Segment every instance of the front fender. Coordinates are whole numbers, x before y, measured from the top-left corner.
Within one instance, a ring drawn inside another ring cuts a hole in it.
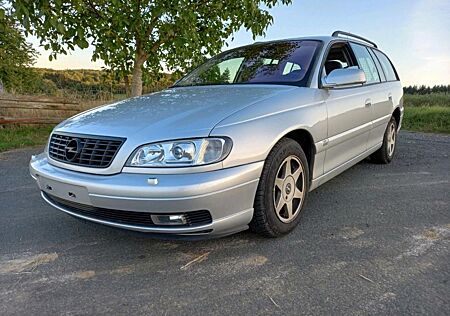
[[[274,98],[254,105],[241,111],[221,122],[212,130],[210,136],[229,136],[233,141],[233,148],[230,154],[223,163],[225,167],[230,167],[265,160],[273,146],[283,137],[290,132],[295,130],[302,129],[308,131],[312,136],[314,142],[316,143],[321,141],[327,137],[327,115],[326,106],[321,95],[320,90],[314,89],[300,88],[288,95],[284,95],[279,98]]]

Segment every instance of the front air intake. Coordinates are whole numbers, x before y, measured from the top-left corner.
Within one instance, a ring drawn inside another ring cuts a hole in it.
[[[101,208],[62,199],[58,197],[44,193],[43,193],[47,199],[56,205],[61,207],[73,213],[85,216],[94,219],[102,220],[115,223],[146,227],[158,227],[159,225],[155,224],[152,219],[152,215],[158,215],[153,213],[129,211]],[[206,225],[212,223],[212,218],[210,212],[206,210],[197,210],[199,211],[194,211],[179,213],[172,213],[175,215],[181,215],[187,220],[184,224],[175,226],[178,227],[192,227]]]

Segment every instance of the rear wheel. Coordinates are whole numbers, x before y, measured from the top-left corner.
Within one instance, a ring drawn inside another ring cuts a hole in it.
[[[300,145],[292,139],[286,138],[277,143],[274,147],[266,160],[259,183],[254,204],[254,215],[249,227],[255,232],[271,237],[275,237],[283,235],[289,232],[298,225],[309,189],[309,176],[307,159]]]
[[[396,147],[397,135],[397,123],[394,117],[392,117],[388,124],[384,135],[382,147],[374,153],[372,154],[371,159],[374,163],[387,164],[391,162],[394,156]]]

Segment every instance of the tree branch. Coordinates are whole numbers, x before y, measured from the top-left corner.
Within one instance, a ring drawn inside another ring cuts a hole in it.
[[[100,13],[95,6],[91,1],[91,0],[86,1],[88,2],[89,7],[90,7],[92,12],[96,14],[97,16],[98,17],[102,19],[104,18]]]
[[[149,24],[149,26],[146,31],[145,35],[145,39],[149,39],[148,38],[156,25],[156,23],[161,16],[161,14],[160,14],[153,16]]]

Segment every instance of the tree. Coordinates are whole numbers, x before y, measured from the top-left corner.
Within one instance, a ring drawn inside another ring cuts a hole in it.
[[[0,1],[0,81],[7,90],[21,90],[23,86],[33,75],[32,70],[28,68],[33,64],[36,56],[36,52],[29,43],[26,42],[25,38],[18,25],[11,15],[10,9],[5,5],[4,1]]]
[[[225,45],[225,40],[242,27],[251,32],[254,36],[263,35],[268,26],[274,21],[268,10],[278,3],[288,5],[293,0],[248,0],[244,1],[232,0],[134,0],[130,1],[116,0],[44,0],[38,1],[16,0],[11,2],[17,16],[27,31],[38,36],[45,48],[53,51],[49,58],[55,58],[57,54],[65,54],[76,47],[87,48],[91,43],[94,47],[93,60],[102,59],[107,66],[119,68],[121,73],[132,72],[131,92],[133,96],[142,94],[142,71],[146,69],[153,73],[165,70],[181,70],[191,67],[209,55],[215,54]]]

